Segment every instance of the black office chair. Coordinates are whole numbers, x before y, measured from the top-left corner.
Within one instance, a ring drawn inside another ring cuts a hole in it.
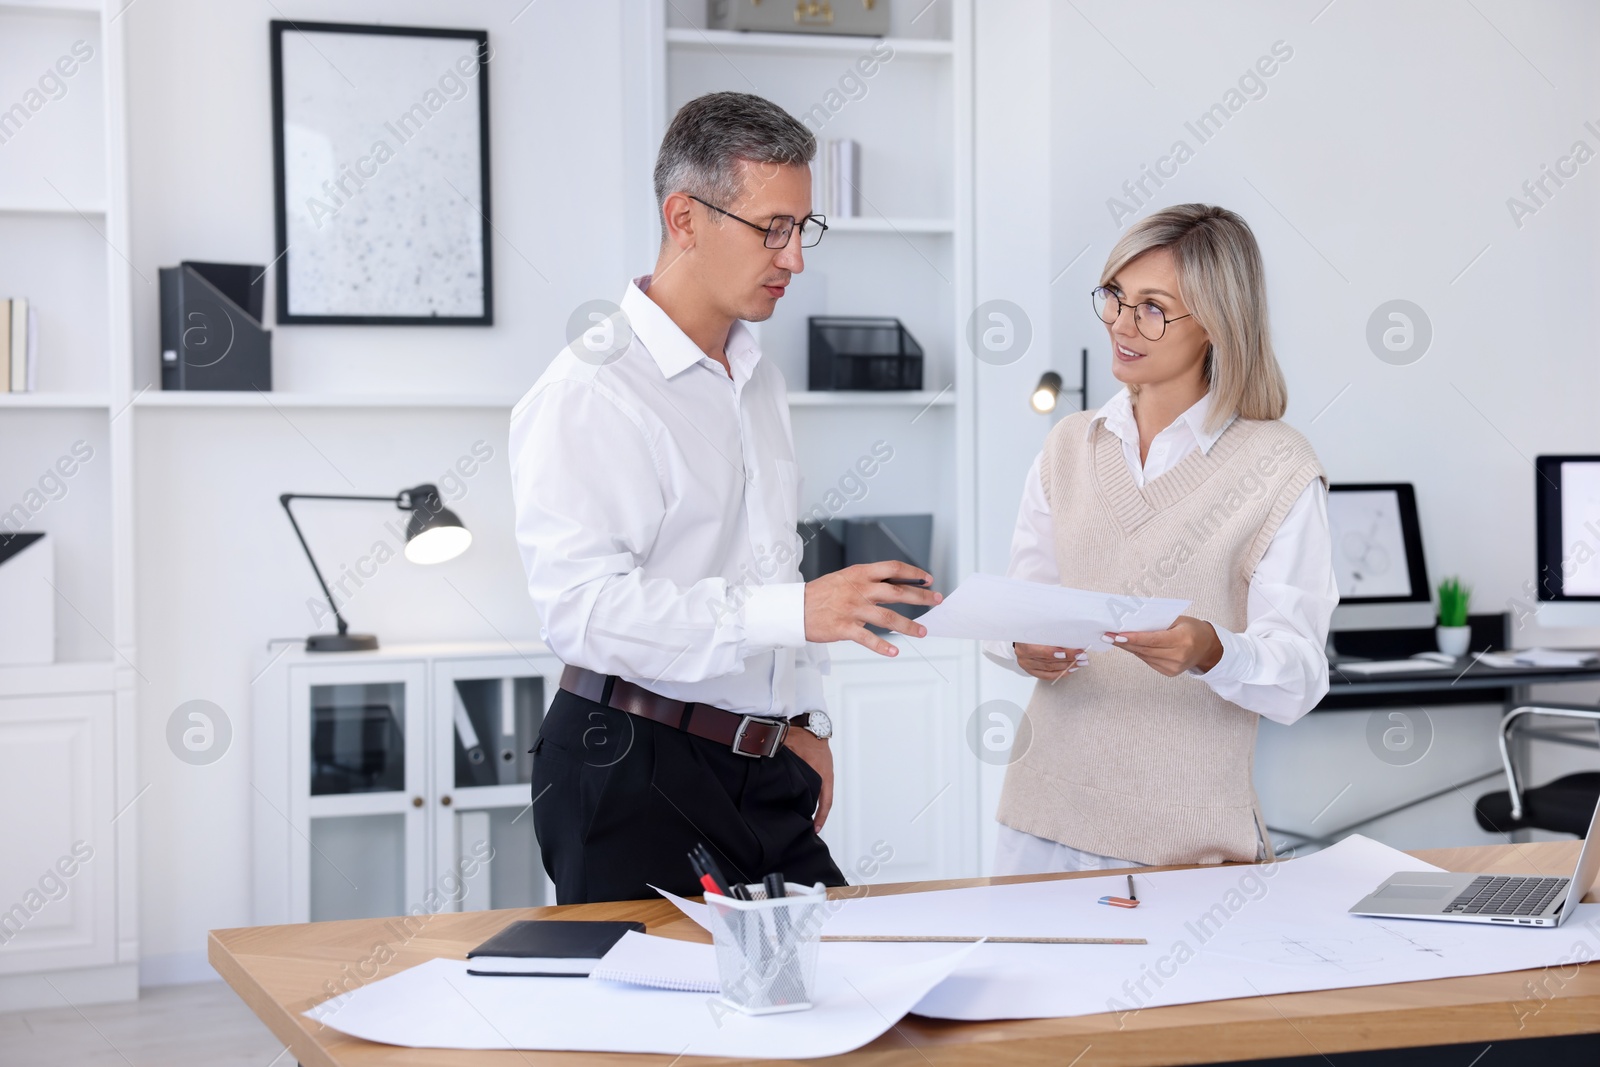
[[[1505,833],[1521,829],[1537,829],[1582,837],[1587,831],[1596,806],[1600,801],[1600,771],[1580,772],[1564,776],[1539,787],[1521,789],[1510,753],[1510,736],[1524,716],[1537,715],[1592,721],[1600,732],[1600,710],[1590,706],[1558,705],[1529,705],[1515,708],[1501,720],[1499,745],[1509,790],[1489,793],[1479,798],[1475,806],[1476,820],[1485,831]],[[1599,740],[1593,746],[1600,748]]]

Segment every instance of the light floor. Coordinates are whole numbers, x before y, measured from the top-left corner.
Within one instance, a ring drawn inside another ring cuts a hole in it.
[[[295,1060],[224,982],[145,989],[137,1002],[0,1013],[0,1064],[4,1067],[294,1067]]]

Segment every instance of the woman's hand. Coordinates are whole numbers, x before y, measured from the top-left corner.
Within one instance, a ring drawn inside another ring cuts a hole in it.
[[[1223,647],[1211,623],[1188,616],[1179,616],[1169,629],[1161,631],[1106,633],[1106,639],[1136,656],[1151,667],[1166,676],[1175,676],[1193,668],[1208,671],[1216,665],[1223,653]]]
[[[1029,675],[1047,682],[1053,682],[1083,667],[1087,662],[1087,655],[1084,650],[1036,644],[1012,643],[1020,667]]]

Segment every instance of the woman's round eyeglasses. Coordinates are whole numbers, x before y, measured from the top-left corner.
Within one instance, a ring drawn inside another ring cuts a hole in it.
[[[1148,302],[1131,305],[1122,302],[1118,293],[1106,286],[1098,286],[1092,290],[1092,300],[1096,313],[1103,322],[1109,325],[1116,322],[1124,308],[1132,308],[1137,331],[1145,338],[1152,341],[1161,339],[1168,323],[1191,317],[1192,313],[1169,318],[1158,305]]]
[[[715,211],[764,233],[764,246],[770,249],[781,249],[787,247],[795,227],[799,228],[801,248],[815,247],[820,241],[824,232],[828,229],[824,216],[813,214],[798,220],[792,215],[775,215],[766,226],[753,223],[689,193],[690,198]]]

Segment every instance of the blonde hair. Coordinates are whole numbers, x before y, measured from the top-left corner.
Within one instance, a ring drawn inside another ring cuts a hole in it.
[[[1106,286],[1127,263],[1151,250],[1166,248],[1173,254],[1180,296],[1211,340],[1204,371],[1213,396],[1206,429],[1215,430],[1234,414],[1247,419],[1274,420],[1282,417],[1287,407],[1287,386],[1271,344],[1263,265],[1258,245],[1246,221],[1235,212],[1214,205],[1184,204],[1164,209],[1134,223],[1111,250],[1099,283]]]

